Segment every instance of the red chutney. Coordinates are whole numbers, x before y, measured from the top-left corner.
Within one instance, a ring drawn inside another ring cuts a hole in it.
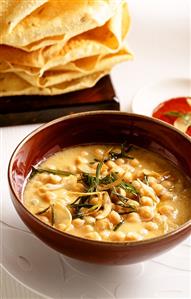
[[[190,97],[180,97],[176,98],[173,98],[163,102],[156,107],[153,112],[152,116],[156,118],[164,121],[168,123],[173,125],[175,121],[178,117],[176,114],[176,112],[178,116],[178,113],[185,115],[189,113],[190,115],[191,111],[191,106],[189,102],[191,99]],[[191,125],[190,125],[186,132],[190,137],[191,135]]]

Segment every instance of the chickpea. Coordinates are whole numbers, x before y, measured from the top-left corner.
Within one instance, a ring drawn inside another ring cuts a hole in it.
[[[101,231],[100,234],[101,238],[104,240],[108,240],[110,236],[110,231],[108,230],[103,230],[105,231]]]
[[[55,183],[56,184],[61,182],[62,178],[58,175],[50,174],[49,181],[51,183]]]
[[[125,197],[126,197],[126,192],[123,188],[119,188],[119,191],[118,191],[120,195],[121,195]]]
[[[94,232],[90,232],[86,234],[85,233],[85,237],[89,239],[96,240],[102,240],[100,235],[98,234],[100,233]]]
[[[93,196],[90,200],[90,204],[96,205],[96,203],[97,205],[99,200],[97,196]]]
[[[152,188],[154,183],[154,186],[157,182],[157,179],[155,177],[149,176],[149,180],[148,178],[149,182],[149,184]]]
[[[174,187],[172,182],[168,181],[169,180],[164,180],[162,183],[163,187],[166,187],[164,188],[169,189]]]
[[[69,172],[70,172],[74,174],[76,173],[77,169],[76,165],[70,165],[68,168]]]
[[[99,231],[102,231],[106,229],[110,229],[112,226],[111,221],[110,223],[109,219],[106,218],[106,219],[97,220],[95,224],[95,229]]]
[[[84,150],[79,154],[83,157],[85,157],[89,155],[90,154],[86,151]]]
[[[116,163],[114,161],[110,161],[110,160],[106,162],[106,164],[110,169],[115,168],[117,167]]]
[[[152,218],[153,222],[158,224],[159,225],[163,224],[166,220],[167,222],[167,216],[159,214],[160,213],[156,213],[153,218],[153,220]]]
[[[96,148],[94,152],[95,155],[97,159],[101,160],[103,158],[104,154],[104,150],[99,148]]]
[[[133,167],[137,167],[138,166],[140,162],[139,163],[138,159],[135,158],[131,160],[130,163]]]
[[[128,171],[131,171],[129,172],[133,173],[135,172],[135,168],[133,166],[129,165],[127,165],[128,169],[127,167]]]
[[[115,211],[110,211],[112,212],[108,215],[108,219],[112,222],[111,223],[115,225],[116,224],[120,222],[121,220],[121,218],[119,214]]]
[[[39,175],[39,180],[44,183],[50,182],[49,181],[49,176],[51,176],[47,173],[42,173],[40,174]]]
[[[132,205],[137,208],[140,206],[139,202],[135,200],[131,199],[129,199],[128,202],[131,206]]]
[[[146,236],[148,234],[148,230],[144,228],[142,228],[139,232],[141,235]]]
[[[47,191],[47,189],[43,186],[41,187],[37,190],[36,191],[37,195],[38,195],[43,198],[45,195]]]
[[[83,228],[84,233],[89,233],[94,231],[94,229],[92,225],[87,224],[87,226],[86,224]]]
[[[54,201],[56,198],[56,194],[52,192],[48,191],[44,194],[43,199],[49,202]]]
[[[134,178],[143,178],[144,177],[144,173],[143,170],[139,169],[140,170],[136,170],[134,174]]]
[[[66,227],[65,231],[69,232],[72,233],[70,232],[74,229],[74,225],[72,224],[71,224],[67,227]]]
[[[111,231],[110,234],[110,240],[113,241],[124,241],[125,239],[125,233],[124,233],[120,231],[114,232],[116,231]]]
[[[100,170],[101,174],[105,174],[103,173],[105,172],[108,170],[108,166],[104,164],[103,164],[101,168],[101,172]]]
[[[88,162],[89,161],[85,158],[80,156],[76,159],[76,163],[79,164],[87,164]]]
[[[151,198],[147,196],[142,196],[139,201],[142,206],[153,206],[153,202],[152,198]]]
[[[131,172],[126,172],[123,178],[124,181],[127,182],[131,182],[133,178],[133,176]]]
[[[152,208],[148,206],[142,206],[144,207],[140,207],[139,210],[139,214],[142,220],[147,221],[153,220],[152,219],[154,216],[154,212]]]
[[[58,224],[57,223],[56,228],[61,231],[65,231],[67,227],[65,224]]]
[[[157,196],[161,195],[165,190],[165,188],[160,184],[154,183],[156,184],[153,183],[152,187],[154,190]]]
[[[128,232],[125,237],[125,240],[128,241],[138,241],[143,239],[143,237],[139,234],[135,232]]]
[[[141,186],[139,182],[135,180],[135,181],[132,182],[133,187],[137,189],[138,190],[140,190]]]
[[[75,191],[81,192],[85,191],[83,190],[85,189],[83,184],[81,183],[77,183],[75,186]]]
[[[125,171],[124,170],[124,169],[118,166],[119,167],[115,167],[114,169],[116,173],[117,171],[118,175],[119,176],[121,176],[119,177],[123,176]]]
[[[107,176],[109,174],[108,171],[105,171],[101,173],[103,177]]]
[[[49,217],[43,216],[45,215],[41,215],[37,217],[42,221],[47,224],[50,224],[50,222],[48,218]]]
[[[135,222],[136,223],[141,222],[141,219],[138,213],[134,212],[133,212],[129,214],[128,214],[126,218],[126,220],[129,222],[133,222],[131,223]]]
[[[163,201],[173,200],[173,194],[167,191],[168,192],[163,193],[160,199]]]
[[[72,221],[72,222],[75,227],[80,227],[84,225],[85,221],[84,219],[77,218]]]
[[[34,187],[37,188],[41,187],[42,186],[42,182],[38,181],[35,181],[33,184]]]
[[[121,158],[119,158],[116,160],[116,164],[119,166],[123,165],[125,162],[125,160]]]
[[[169,205],[161,205],[158,209],[159,213],[163,215],[169,216],[173,216],[174,211],[175,211],[173,207]]]
[[[98,165],[98,162],[94,162],[96,163],[91,164],[91,168],[96,169]]]
[[[95,219],[94,217],[90,216],[85,216],[84,219],[87,224],[94,224],[96,220]]]
[[[30,203],[32,204],[30,205],[37,206],[38,206],[40,202],[38,198],[33,198]]]
[[[158,226],[157,223],[151,221],[146,223],[144,224],[146,225],[144,225],[147,230],[152,231],[158,230]]]

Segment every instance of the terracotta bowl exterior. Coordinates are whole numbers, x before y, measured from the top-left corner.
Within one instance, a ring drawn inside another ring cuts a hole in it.
[[[127,264],[136,263],[151,258],[168,250],[182,241],[191,233],[191,219],[173,232],[152,239],[134,242],[112,243],[89,240],[73,236],[59,231],[43,223],[30,213],[25,207],[22,202],[22,192],[26,177],[31,170],[31,166],[36,164],[44,158],[63,148],[86,143],[121,143],[127,140],[131,143],[155,151],[172,162],[191,179],[191,139],[171,126],[160,121],[144,116],[119,112],[104,111],[94,112],[81,113],[57,119],[39,128],[26,137],[18,146],[15,150],[10,160],[8,171],[8,177],[11,197],[16,210],[23,221],[34,234],[45,243],[59,252],[70,257],[89,262],[108,264]]]

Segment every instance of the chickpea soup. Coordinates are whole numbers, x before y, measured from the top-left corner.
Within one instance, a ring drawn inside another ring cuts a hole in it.
[[[157,154],[139,147],[131,145],[122,144],[122,145],[86,145],[65,149],[52,155],[33,169],[24,189],[23,198],[24,204],[29,211],[45,223],[61,231],[84,238],[96,240],[113,242],[134,241],[151,238],[170,232],[191,218],[191,182],[169,162]]]

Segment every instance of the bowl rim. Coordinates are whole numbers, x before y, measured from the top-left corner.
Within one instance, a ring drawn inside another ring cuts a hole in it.
[[[93,111],[76,113],[71,115],[63,116],[55,119],[47,123],[41,125],[37,128],[25,136],[16,147],[13,152],[9,160],[8,169],[7,171],[9,187],[14,197],[19,205],[24,209],[26,213],[30,215],[34,221],[35,221],[40,225],[49,230],[53,233],[75,240],[87,243],[101,246],[124,247],[130,246],[131,247],[152,244],[168,238],[180,233],[190,227],[191,229],[191,219],[190,219],[181,225],[176,229],[172,231],[162,235],[155,237],[147,239],[136,241],[126,241],[120,242],[104,241],[92,240],[70,234],[66,232],[63,232],[45,223],[40,220],[29,211],[25,206],[22,201],[17,195],[13,186],[11,176],[11,170],[13,165],[14,159],[17,153],[24,144],[39,132],[57,123],[70,119],[91,115],[95,115],[99,114],[103,115],[108,114],[125,116],[130,117],[135,117],[149,121],[164,126],[180,135],[187,140],[191,145],[191,138],[186,134],[180,131],[173,126],[161,120],[153,118],[152,117],[134,113],[117,111],[103,110]]]

